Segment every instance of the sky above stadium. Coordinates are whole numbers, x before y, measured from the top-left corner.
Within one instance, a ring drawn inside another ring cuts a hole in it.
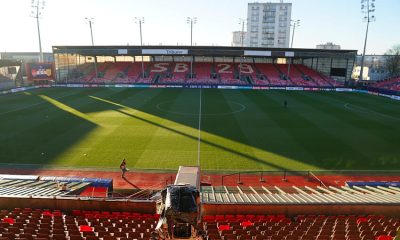
[[[247,17],[247,0],[71,0],[46,0],[40,22],[43,51],[51,51],[51,46],[58,45],[91,45],[89,26],[85,21],[85,17],[94,17],[93,29],[95,45],[140,45],[139,26],[135,24],[134,17],[144,17],[145,21],[143,28],[143,41],[145,45],[190,45],[190,27],[186,22],[186,17],[197,17],[198,21],[193,30],[193,42],[197,45],[207,45],[230,46],[232,39],[232,31],[242,30],[238,19]],[[361,53],[364,41],[366,23],[362,21],[363,16],[360,5],[360,0],[290,0],[293,4],[292,19],[301,19],[301,26],[295,31],[294,48],[314,48],[318,44],[329,42],[341,45],[342,49],[356,49]],[[36,19],[30,17],[31,7],[31,0],[14,0],[10,1],[0,0],[0,7],[1,11],[0,18],[1,27],[0,44],[0,52],[21,51],[38,51],[38,43]],[[376,14],[377,21],[371,24],[367,48],[367,54],[381,54],[394,45],[400,43],[400,29],[398,25],[400,21],[400,0],[376,0]]]

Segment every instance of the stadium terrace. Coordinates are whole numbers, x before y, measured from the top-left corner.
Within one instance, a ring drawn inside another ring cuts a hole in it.
[[[113,84],[176,84],[223,85],[254,86],[325,87],[344,86],[350,80],[356,54],[356,50],[331,50],[309,49],[219,47],[193,46],[96,46],[54,46],[53,50],[57,74],[57,83]]]

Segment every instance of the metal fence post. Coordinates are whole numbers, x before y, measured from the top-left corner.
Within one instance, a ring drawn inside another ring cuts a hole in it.
[[[240,171],[238,175],[238,180],[237,184],[242,184],[241,180],[241,176]]]
[[[260,181],[261,182],[265,182],[265,179],[263,177],[263,171],[261,171],[260,176],[259,182]]]

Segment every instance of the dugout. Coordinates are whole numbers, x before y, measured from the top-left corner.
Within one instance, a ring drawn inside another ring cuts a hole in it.
[[[106,62],[185,62],[189,63],[204,62],[248,63],[302,64],[308,67],[333,78],[337,81],[345,82],[351,79],[352,70],[355,63],[357,50],[336,50],[314,49],[290,48],[264,48],[205,46],[53,46],[53,51],[55,63],[57,83],[66,83],[78,73],[77,69],[84,64],[89,63],[96,65]]]

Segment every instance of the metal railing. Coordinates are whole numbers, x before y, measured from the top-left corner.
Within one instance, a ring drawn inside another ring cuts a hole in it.
[[[317,180],[320,184],[320,186],[324,186],[326,189],[327,187],[323,182],[322,180],[321,180],[315,175],[310,171],[308,174],[308,178],[310,181],[310,176]]]
[[[267,176],[277,176],[281,175],[283,181],[287,181],[287,176],[304,176],[309,182],[313,179],[319,182],[321,186],[325,186],[322,180],[317,177],[317,175],[331,175],[348,176],[377,175],[381,174],[386,175],[393,175],[400,176],[400,170],[311,170],[303,171],[281,170],[269,170],[265,171],[245,171],[237,172],[226,174],[221,176],[221,185],[224,185],[225,179],[231,177],[236,177],[237,181],[236,180],[237,184],[242,184],[242,175],[259,175],[259,182],[265,182]]]
[[[170,177],[163,180],[162,181],[150,186],[145,189],[142,189],[137,192],[130,195],[125,198],[141,198],[139,199],[145,198],[149,199],[152,191],[161,189],[165,188],[168,184],[173,184],[173,178],[171,175]]]

